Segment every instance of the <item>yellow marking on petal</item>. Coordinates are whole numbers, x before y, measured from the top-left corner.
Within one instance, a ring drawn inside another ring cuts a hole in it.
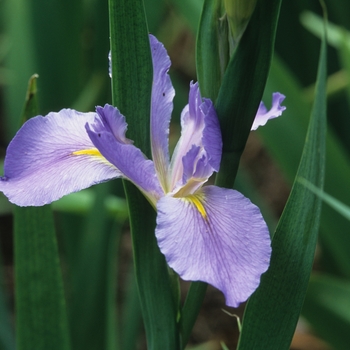
[[[103,157],[99,151],[97,150],[99,149],[94,148],[92,149],[88,149],[76,151],[71,154],[76,155],[88,155],[92,156]]]
[[[119,171],[120,172],[117,168],[104,157],[97,148],[92,148],[90,149],[85,149],[72,152],[71,155],[76,156],[86,156],[97,157],[95,158],[88,158],[87,160],[104,164],[113,168]]]
[[[193,195],[189,195],[184,198],[188,200],[197,208],[197,209],[204,219],[207,220],[207,214],[203,204],[201,200],[200,196]]]

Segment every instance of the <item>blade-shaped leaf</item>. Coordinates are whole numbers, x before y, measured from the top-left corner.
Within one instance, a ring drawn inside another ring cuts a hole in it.
[[[142,318],[141,311],[140,302],[136,280],[133,265],[129,272],[127,279],[127,291],[124,304],[124,308],[122,323],[122,327],[123,331],[121,335],[121,349],[126,350],[134,350],[137,346],[137,336],[140,331],[142,323]]]
[[[204,3],[200,21],[200,25],[197,36],[197,43],[196,60],[198,80],[199,82],[202,96],[209,98],[213,101],[215,101],[218,95],[220,88],[223,74],[228,62],[229,56],[227,35],[219,38],[220,27],[223,25],[220,20],[221,12],[221,5],[219,1],[206,0]],[[227,45],[227,49],[226,52],[220,51],[226,41]]]
[[[318,196],[326,203],[343,216],[349,220],[350,220],[350,207],[344,204],[335,198],[324,192],[303,178],[299,178],[299,182],[303,184],[311,191]]]
[[[272,254],[270,268],[262,277],[260,286],[248,302],[243,320],[242,331],[239,342],[238,350],[259,348],[275,350],[289,349],[290,344],[303,303],[312,266],[317,239],[321,208],[321,200],[315,196],[299,182],[295,181],[290,196],[275,233],[272,244]],[[324,180],[326,121],[326,43],[324,38],[321,49],[316,89],[316,96],[303,152],[299,167],[298,174],[322,189]]]
[[[64,350],[70,348],[63,286],[54,227],[52,212],[50,206],[38,207],[15,208],[15,268],[16,290],[16,318],[17,340],[17,349],[22,350]]]
[[[3,280],[2,258],[0,255],[0,349],[7,350],[15,350],[15,346],[14,331],[11,322],[11,316],[9,308],[9,305],[5,291]]]
[[[52,212],[50,205],[41,207],[15,207],[14,214],[15,277],[16,287],[16,315],[17,349],[22,350],[66,350],[70,349],[70,344],[63,285]],[[27,119],[38,114],[37,110],[35,76],[30,81],[25,105],[22,117]]]
[[[110,18],[110,33],[112,61],[112,92],[113,102],[126,117],[129,125],[129,135],[148,157],[150,157],[150,102],[152,82],[152,64],[146,23],[142,0],[129,1],[125,0],[109,0]],[[132,184],[125,182],[125,188],[129,206],[136,275],[147,339],[148,349],[177,349],[179,342],[177,328],[177,309],[170,283],[167,267],[164,256],[160,253],[154,233],[155,227],[155,212],[148,202]]]
[[[322,39],[324,28],[323,19],[319,16],[309,11],[306,11],[301,14],[300,19],[301,23],[312,33]],[[343,28],[334,24],[329,22],[327,25],[327,40],[329,44],[339,49],[343,44],[344,38],[344,34],[349,43],[350,38],[350,34]]]
[[[220,169],[216,179],[216,185],[232,189],[235,178],[241,154],[243,150],[255,115],[261,99],[268,74],[274,45],[275,34],[279,12],[280,0],[271,0],[259,2],[244,34],[234,54],[231,58],[223,77],[219,92],[217,92],[217,80],[221,81],[221,74],[218,54],[220,49],[218,33],[218,8],[214,0],[205,0],[198,34],[197,51],[197,72],[202,95],[206,97],[205,93],[209,94],[212,99],[216,99],[216,106],[223,136],[223,152]],[[187,342],[201,303],[205,294],[206,284],[201,282],[194,282],[191,286],[182,311],[181,326],[183,346]]]
[[[302,88],[295,78],[282,63],[280,60],[275,59],[272,65],[271,73],[266,88],[266,95],[271,96],[272,91],[282,91],[287,96],[286,101],[287,108],[283,115],[278,121],[270,123],[268,127],[259,129],[258,133],[263,139],[265,145],[276,160],[288,179],[292,182],[296,174],[303,146],[303,139],[306,133],[308,116],[311,108],[305,99]],[[349,251],[350,247],[349,222],[342,216],[328,206],[323,206],[322,211],[320,231],[320,241],[323,253],[327,253],[323,267],[343,276],[350,277],[350,266]],[[350,175],[350,165],[347,154],[336,136],[335,132],[330,128],[327,133],[326,150],[326,156],[327,160],[325,182],[325,191],[347,205],[350,204],[349,192],[343,189],[348,187]]]
[[[340,58],[341,64],[344,69],[342,73],[348,83],[350,76],[350,32],[344,28],[336,25],[332,23],[328,23],[327,26],[328,40],[331,45],[338,49],[338,53]],[[306,11],[301,15],[300,19],[303,25],[315,35],[319,37],[322,36],[323,27],[323,23],[322,18],[310,12]],[[349,84],[346,84],[348,101],[350,101],[350,88]]]
[[[349,326],[350,328],[350,282],[325,275],[316,275],[311,277],[302,313],[305,318],[311,323],[315,331],[324,339],[334,346],[335,349],[348,349],[350,341]]]
[[[251,19],[227,67],[216,102],[216,107],[221,127],[223,142],[223,152],[219,175],[216,182],[223,187],[232,187],[238,167],[240,157],[244,149],[254,119],[263,94],[271,62],[275,39],[275,35],[281,0],[269,0],[262,2],[258,2]]]
[[[96,194],[95,202],[85,219],[83,229],[79,240],[72,236],[76,233],[71,230],[65,236],[66,244],[69,244],[75,248],[73,252],[74,256],[69,259],[70,266],[71,292],[69,305],[72,346],[75,350],[93,350],[99,348],[107,350],[116,350],[119,333],[117,335],[116,314],[117,309],[115,301],[116,289],[116,265],[121,224],[113,223],[108,217],[107,208],[103,205],[112,183],[101,184],[94,189]]]

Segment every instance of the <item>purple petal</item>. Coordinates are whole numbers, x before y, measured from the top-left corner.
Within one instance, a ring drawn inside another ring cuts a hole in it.
[[[96,111],[99,116],[104,120],[104,125],[107,125],[109,129],[117,140],[118,142],[130,144],[133,142],[126,138],[125,134],[127,130],[127,124],[124,116],[120,113],[118,109],[106,103],[104,107],[98,106],[96,107]],[[104,127],[103,129],[102,131],[104,131]]]
[[[269,232],[258,208],[237,191],[210,186],[203,188],[194,195],[182,198],[176,198],[167,196],[160,199],[157,206],[158,210],[156,233],[158,244],[168,263],[184,280],[203,281],[211,284],[223,292],[228,306],[236,307],[253,293],[260,283],[260,276],[268,269],[271,252]]]
[[[74,110],[64,109],[57,113],[49,113],[46,117],[38,116],[27,121],[18,132],[8,147],[4,167],[5,174],[0,183],[0,190],[14,203],[21,206],[39,206],[52,202],[69,193],[78,191],[104,181],[121,176],[120,171],[107,161],[96,149],[87,135],[84,125],[88,122],[92,122],[96,118],[96,113],[80,113]]]
[[[208,157],[209,164],[213,167],[214,171],[218,172],[219,170],[221,160],[222,148],[222,139],[220,127],[218,118],[212,102],[212,101],[208,99],[204,99],[204,103],[200,106],[205,116],[205,126],[203,132],[203,138],[202,142]]]
[[[183,162],[183,174],[182,183],[175,190],[176,196],[185,196],[189,194],[192,194],[206,182],[211,174],[213,173],[213,169],[209,162],[208,157],[204,149],[198,146],[193,145],[189,152],[182,158]]]
[[[175,93],[168,73],[171,63],[163,44],[158,41],[154,36],[150,35],[150,42],[153,64],[153,80],[151,106],[151,142],[153,159],[161,184],[165,190],[167,187],[168,176],[169,158],[168,142],[169,134],[169,128],[172,110],[173,110],[173,100]]]
[[[194,193],[197,189],[203,185],[208,179],[208,172],[210,177],[212,173],[212,168],[208,162],[207,156],[205,152],[201,147],[193,145],[192,147],[182,159],[183,161],[183,174],[182,181],[176,189],[172,192],[178,196],[183,196]]]
[[[191,149],[187,152],[186,156],[183,157],[183,182],[185,182],[191,177],[192,177],[195,171],[195,166],[201,150],[200,146],[192,145]]]
[[[93,123],[87,123],[86,129],[91,140],[94,145],[106,159],[116,167],[125,177],[131,181],[155,204],[156,200],[163,195],[152,161],[145,158],[141,150],[131,144],[129,140],[123,135],[116,132],[116,125],[126,131],[126,124],[123,116],[118,109],[109,105],[97,109],[98,116]]]
[[[184,109],[181,116],[181,125],[182,127],[181,136],[176,147],[171,161],[172,181],[171,189],[175,188],[177,184],[187,182],[190,176],[199,181],[207,180],[212,175],[213,171],[218,171],[220,165],[222,146],[221,132],[217,116],[212,102],[208,99],[202,99],[199,90],[198,83],[190,84],[189,104]],[[194,157],[193,146],[201,148],[196,157]],[[190,174],[189,168],[193,168],[193,172]]]
[[[273,93],[273,100],[271,109],[268,112],[263,102],[261,102],[254,121],[251,130],[255,130],[260,126],[264,126],[267,122],[269,120],[278,117],[282,115],[282,113],[286,108],[285,106],[281,106],[281,104],[285,98],[285,96],[277,92],[278,93]]]

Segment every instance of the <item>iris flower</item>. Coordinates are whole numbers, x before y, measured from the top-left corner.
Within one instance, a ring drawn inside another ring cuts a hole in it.
[[[128,179],[138,187],[157,211],[157,223],[155,233],[160,250],[165,255],[168,265],[184,280],[203,281],[215,286],[224,293],[227,305],[235,307],[248,298],[259,284],[261,274],[265,272],[269,265],[271,250],[269,231],[259,209],[240,193],[234,190],[211,185],[203,186],[212,174],[219,170],[222,150],[222,139],[218,120],[212,101],[201,97],[198,84],[190,83],[189,104],[183,109],[181,116],[181,136],[171,157],[168,149],[169,127],[173,104],[174,90],[169,76],[170,60],[164,47],[154,36],[149,36],[154,70],[150,112],[152,160],[147,159],[142,152],[125,136],[127,127],[124,117],[117,108],[107,104],[103,107],[97,107],[96,112],[82,113],[68,108],[42,116],[34,117],[25,123],[8,146],[4,167],[5,174],[0,180],[0,190],[14,203],[20,206],[41,206],[52,202],[65,195],[114,178]],[[261,103],[252,129],[265,124],[267,120],[279,116],[285,108],[279,105],[285,97],[277,92],[273,97],[273,105],[269,112]]]

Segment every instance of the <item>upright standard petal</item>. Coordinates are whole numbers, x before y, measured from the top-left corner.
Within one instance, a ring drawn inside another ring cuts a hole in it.
[[[214,107],[212,101],[208,99],[204,99],[204,103],[200,107],[205,116],[204,120],[205,126],[203,132],[203,136],[202,140],[203,146],[208,157],[209,163],[216,173],[218,172],[220,167],[222,151],[222,139],[219,121]]]
[[[282,113],[286,108],[285,106],[281,106],[281,104],[285,98],[285,96],[277,92],[273,94],[272,103],[272,107],[268,112],[263,102],[261,102],[259,107],[254,121],[251,130],[255,130],[260,126],[264,126],[267,122],[269,120],[278,117],[282,115]]]
[[[8,147],[4,167],[5,176],[0,180],[0,190],[14,203],[21,206],[38,206],[50,203],[69,193],[78,191],[104,181],[121,176],[120,171],[105,159],[95,147],[89,138],[84,127],[86,123],[92,122],[96,118],[96,113],[81,113],[68,109],[64,109],[57,113],[49,113],[46,117],[38,116],[27,121],[18,132]]]
[[[271,252],[269,232],[258,208],[237,191],[219,188],[215,186],[207,186],[194,194],[181,199],[168,196],[161,198],[157,205],[158,211],[156,233],[158,244],[168,263],[184,280],[204,281],[213,285],[224,293],[227,305],[236,307],[253,293],[260,283],[260,276],[268,269]]]
[[[144,156],[140,149],[131,144],[130,140],[126,139],[125,135],[118,132],[121,128],[124,132],[127,128],[124,117],[117,108],[107,104],[103,107],[96,108],[98,115],[94,121],[86,124],[86,130],[92,142],[102,155],[120,171],[123,176],[133,182],[145,195],[155,207],[156,200],[160,198],[164,193],[159,183],[154,166],[153,162]]]
[[[154,36],[150,35],[150,42],[153,65],[153,80],[151,104],[151,139],[152,155],[156,170],[158,174],[159,180],[164,190],[167,191],[168,183],[169,151],[168,138],[169,140],[169,130],[171,115],[173,108],[173,100],[175,92],[168,73],[171,63],[163,44],[158,41]]]
[[[171,160],[171,170],[172,184],[171,189],[176,191],[176,186],[182,186],[192,177],[194,181],[199,181],[204,182],[211,176],[214,171],[218,171],[221,159],[222,145],[221,133],[219,124],[215,109],[211,101],[207,99],[202,99],[199,90],[198,83],[190,84],[189,103],[184,109],[181,116],[181,124],[182,128],[181,135]]]

